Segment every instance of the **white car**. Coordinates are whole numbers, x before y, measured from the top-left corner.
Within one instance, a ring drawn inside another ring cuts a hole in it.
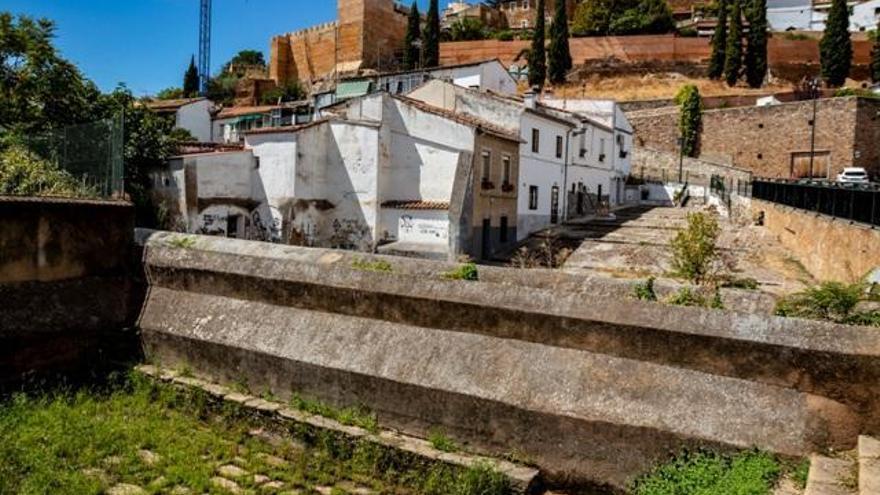
[[[850,168],[845,168],[837,177],[837,182],[848,184],[865,184],[869,183],[869,178],[865,169],[860,167],[854,167]]]

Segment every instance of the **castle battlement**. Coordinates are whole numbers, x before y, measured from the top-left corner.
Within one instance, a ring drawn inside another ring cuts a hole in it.
[[[300,30],[287,33],[280,36],[286,36],[292,38],[302,37],[317,32],[328,31],[326,30],[336,29],[340,23],[337,21],[330,21],[328,22],[319,24],[305,28]]]

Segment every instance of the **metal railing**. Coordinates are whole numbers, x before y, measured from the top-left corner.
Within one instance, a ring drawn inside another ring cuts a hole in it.
[[[876,226],[880,226],[880,185],[848,185],[832,183],[787,181],[777,180],[754,180],[752,186],[753,198],[772,202],[805,210]]]

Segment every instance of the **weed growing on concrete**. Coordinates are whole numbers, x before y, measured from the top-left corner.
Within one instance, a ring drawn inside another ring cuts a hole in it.
[[[668,304],[680,306],[695,307],[705,307],[707,304],[706,298],[700,294],[697,290],[695,290],[690,287],[682,287],[666,301]]]
[[[184,236],[178,236],[168,241],[168,245],[180,249],[188,249],[193,247],[196,243],[196,239],[192,237]]]
[[[654,287],[655,281],[655,277],[650,277],[644,282],[637,283],[634,287],[633,296],[637,299],[645,301],[657,301],[658,299]]]
[[[318,400],[304,397],[298,394],[294,394],[290,402],[291,407],[307,413],[323,416],[348,426],[357,426],[373,433],[378,432],[378,421],[376,415],[364,407],[359,407],[337,408]]]
[[[436,428],[430,431],[429,434],[428,440],[435,449],[445,452],[454,452],[458,450],[458,445],[440,429]]]
[[[393,272],[393,267],[387,260],[375,260],[371,261],[364,258],[357,258],[352,263],[352,268],[362,271],[377,272]]]
[[[770,494],[782,471],[779,463],[775,457],[770,454],[758,451],[750,451],[731,456],[727,456],[709,452],[683,453],[667,464],[661,466],[636,481],[631,491],[635,495],[734,494],[763,495]]]
[[[671,244],[673,254],[672,265],[678,275],[696,284],[700,284],[712,281],[716,273],[718,256],[717,241],[720,234],[720,228],[715,217],[709,214],[698,212],[687,215],[688,226],[676,235]]]
[[[760,285],[756,279],[752,278],[737,278],[731,277],[726,279],[722,285],[727,288],[731,288],[749,290],[757,290]]]
[[[443,273],[443,278],[454,280],[476,281],[479,279],[477,266],[473,263],[466,263],[458,266],[456,269]]]
[[[795,317],[835,322],[837,323],[880,327],[880,310],[858,311],[857,307],[861,301],[870,299],[866,291],[866,287],[863,283],[851,284],[845,284],[837,282],[828,282],[809,288],[801,292],[787,296],[778,302],[776,308],[776,314],[780,316]]]
[[[796,487],[800,490],[804,490],[806,487],[811,463],[809,459],[805,459],[797,464],[791,471],[791,478],[794,482]]]

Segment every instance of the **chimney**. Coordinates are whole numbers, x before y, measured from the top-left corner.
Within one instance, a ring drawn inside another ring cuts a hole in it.
[[[527,108],[531,109],[535,109],[537,104],[537,94],[534,89],[531,89],[524,94],[524,103]]]

